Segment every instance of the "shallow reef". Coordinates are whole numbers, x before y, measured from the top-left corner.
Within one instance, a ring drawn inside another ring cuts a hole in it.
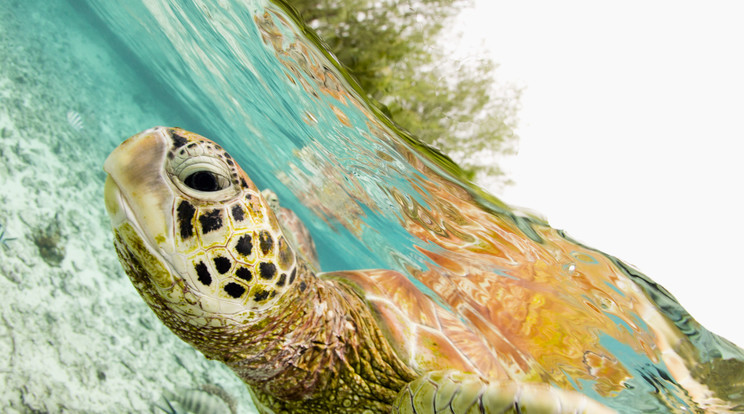
[[[153,95],[106,42],[67,2],[9,1],[0,3],[0,118],[0,233],[0,289],[4,293],[0,306],[0,409],[3,413],[78,412],[152,412],[166,393],[181,389],[198,389],[205,384],[217,384],[238,400],[238,412],[251,412],[251,404],[242,383],[220,364],[210,362],[167,331],[140,298],[119,265],[112,246],[112,238],[102,200],[104,174],[100,167],[111,149],[137,128],[181,119]]]

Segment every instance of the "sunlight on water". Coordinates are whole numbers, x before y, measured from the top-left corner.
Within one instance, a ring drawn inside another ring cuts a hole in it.
[[[458,178],[458,169],[443,156],[422,146],[384,117],[363,95],[334,60],[283,6],[265,0],[176,2],[88,0],[88,7],[77,8],[125,56],[155,80],[148,91],[178,112],[178,118],[162,115],[156,121],[189,129],[215,140],[227,149],[259,187],[275,190],[283,206],[294,210],[313,233],[323,271],[381,268],[399,271],[470,331],[457,342],[462,358],[446,362],[448,366],[488,377],[547,383],[559,388],[576,390],[622,412],[662,412],[735,411],[744,407],[744,352],[704,329],[661,287],[622,261],[576,242],[541,219],[512,208]],[[87,118],[63,109],[61,118],[79,133],[89,130]],[[138,124],[97,144],[109,152],[117,138],[153,126]],[[431,328],[447,332],[448,327],[432,323]],[[147,357],[147,349],[133,351]]]

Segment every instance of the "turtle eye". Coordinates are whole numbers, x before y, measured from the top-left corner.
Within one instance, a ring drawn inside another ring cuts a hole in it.
[[[237,177],[237,172],[228,166],[222,157],[202,153],[208,150],[198,147],[192,150],[194,154],[187,152],[180,152],[166,164],[166,168],[173,182],[185,195],[198,199],[214,201],[224,200],[237,194],[239,188],[231,178],[231,174]]]
[[[188,175],[183,182],[189,187],[195,190],[205,192],[212,192],[221,190],[226,188],[230,184],[224,178],[219,176],[213,172],[205,170],[200,170]]]

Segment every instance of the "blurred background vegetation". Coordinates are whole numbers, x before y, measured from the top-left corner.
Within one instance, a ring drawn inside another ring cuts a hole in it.
[[[448,40],[442,36],[453,32],[448,25],[462,8],[472,6],[471,0],[288,0],[298,11],[308,25],[317,31],[343,64],[347,66],[370,96],[385,105],[393,120],[426,143],[440,149],[463,167],[471,180],[484,176],[505,184],[509,182],[496,162],[499,155],[514,153],[517,138],[514,132],[521,90],[513,86],[497,84],[495,75],[496,64],[487,57],[479,56],[461,61],[451,58],[442,46]]]

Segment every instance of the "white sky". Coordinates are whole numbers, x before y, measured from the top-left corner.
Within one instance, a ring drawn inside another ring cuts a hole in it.
[[[500,194],[504,201],[535,210],[579,240],[626,260],[667,288],[698,321],[711,330],[744,347],[744,244],[743,195],[744,161],[744,1],[554,1],[476,0],[476,9],[462,14],[458,29],[466,32],[458,52],[474,58],[485,49],[498,64],[499,79],[525,85],[520,116],[520,152],[504,165],[517,184]]]

